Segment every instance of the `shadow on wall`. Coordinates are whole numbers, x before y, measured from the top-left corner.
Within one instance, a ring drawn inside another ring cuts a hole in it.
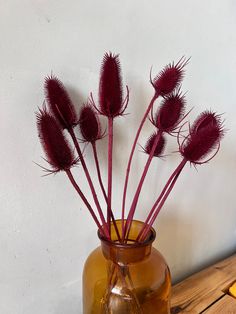
[[[193,228],[193,222],[183,221],[182,217],[174,214],[174,212],[169,208],[171,213],[170,215],[162,217],[160,225],[157,221],[154,225],[154,228],[157,232],[157,236],[154,245],[164,256],[170,268],[172,277],[174,282],[179,281],[186,273],[192,271],[191,267],[194,262],[194,246],[192,234]]]
[[[161,253],[166,260],[170,268],[172,280],[172,285],[211,265],[235,253],[236,248],[235,243],[230,243],[227,247],[222,241],[222,249],[219,250],[220,239],[215,240],[214,230],[210,230],[211,222],[208,217],[205,221],[198,222],[196,217],[190,215],[183,220],[183,216],[174,213],[169,207],[168,211],[169,213],[162,216],[161,221],[154,224],[154,227],[157,232],[157,236],[154,245]],[[199,241],[198,230],[202,230],[201,236],[205,236]],[[178,211],[175,206],[175,212],[178,213]]]

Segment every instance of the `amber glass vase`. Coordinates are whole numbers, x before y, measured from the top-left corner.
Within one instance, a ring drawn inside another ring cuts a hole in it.
[[[113,225],[111,229],[111,235],[112,241],[105,240],[98,231],[98,235],[101,241],[101,246],[94,250],[88,257],[84,267],[83,278],[83,314],[162,314],[166,314],[170,313],[170,298],[171,282],[169,269],[163,257],[152,245],[156,235],[154,229],[152,229],[143,243],[137,243],[135,240],[144,223],[137,221],[133,221],[129,235],[129,241],[124,244],[119,243]],[[117,226],[121,234],[121,221],[117,220]]]

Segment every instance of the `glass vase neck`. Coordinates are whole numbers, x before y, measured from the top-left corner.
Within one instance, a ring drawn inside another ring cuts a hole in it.
[[[111,240],[108,240],[102,236],[98,230],[98,236],[101,241],[101,246],[104,257],[108,260],[116,264],[123,265],[127,265],[131,263],[134,263],[142,261],[150,255],[153,241],[155,240],[156,234],[154,229],[152,228],[148,234],[145,241],[140,243],[136,241],[138,235],[142,228],[144,223],[140,221],[134,220],[131,225],[128,240],[123,243],[119,242],[113,223],[111,226]],[[116,225],[121,236],[122,233],[122,220],[116,220]]]

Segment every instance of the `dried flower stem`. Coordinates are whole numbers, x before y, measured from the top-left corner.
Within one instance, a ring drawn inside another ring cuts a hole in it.
[[[72,129],[68,129],[68,131],[71,136],[78,154],[79,156],[80,161],[84,170],[85,174],[91,190],[95,204],[97,208],[103,226],[108,234],[109,235],[108,229],[103,213],[98,200],[90,175],[85,162],[78,142],[73,129],[71,128]]]
[[[79,187],[74,178],[70,170],[66,170],[66,173],[70,181],[74,187],[76,191],[77,191],[84,203],[88,209],[98,228],[105,236],[109,236],[106,229],[103,229],[98,220],[95,213],[94,212],[92,208],[87,199]]]
[[[157,207],[151,220],[143,234],[140,240],[142,243],[146,237],[153,224],[156,219],[156,218],[164,204],[166,200],[174,186],[182,170],[182,168],[176,175],[174,179],[170,185],[167,191],[158,207]]]
[[[126,232],[127,234],[127,239],[130,231],[131,225],[134,215],[137,205],[140,193],[146,176],[150,165],[154,155],[154,153],[156,149],[160,139],[163,132],[162,131],[158,131],[157,135],[153,144],[151,151],[149,155],[145,166],[141,177],[139,183],[134,197],[132,203],[128,216],[126,221],[124,234],[126,238]]]
[[[110,234],[111,230],[110,231],[111,225],[111,210],[112,188],[112,169],[113,141],[113,119],[114,118],[110,117],[108,119],[108,181],[107,200],[107,222],[109,234]]]
[[[151,209],[142,229],[141,230],[137,238],[137,241],[143,240],[147,234],[156,218],[159,212],[164,204],[166,199],[171,191],[179,175],[183,169],[187,162],[187,160],[183,159],[177,167],[169,178],[167,182],[159,196]],[[149,224],[149,222],[150,218],[151,220]]]
[[[104,185],[102,181],[102,179],[99,163],[97,151],[96,144],[96,142],[91,143],[92,145],[93,152],[95,164],[96,165],[96,169],[99,183],[105,200],[107,203],[107,196]]]
[[[132,160],[136,146],[140,133],[144,124],[149,113],[152,108],[155,101],[158,97],[159,96],[156,92],[151,100],[149,105],[142,119],[139,127],[137,131],[133,145],[131,151],[128,162],[127,166],[126,173],[124,188],[123,192],[122,209],[122,239],[124,239],[125,235],[125,227],[124,222],[125,210],[125,206],[127,190],[128,184],[129,176],[131,165]]]
[[[102,181],[101,173],[99,163],[98,157],[97,155],[96,142],[93,142],[92,145],[94,158],[97,172],[97,174],[99,182],[104,198],[107,204],[107,197],[103,182]],[[119,232],[114,215],[111,209],[111,216],[114,227],[119,241],[121,241],[120,235]]]

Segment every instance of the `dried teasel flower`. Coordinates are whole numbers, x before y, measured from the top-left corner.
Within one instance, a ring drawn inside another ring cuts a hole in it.
[[[185,97],[181,94],[179,90],[175,93],[172,93],[164,98],[158,110],[155,115],[155,117],[151,116],[151,121],[159,130],[163,132],[170,133],[174,131],[178,126],[181,121],[182,121],[184,117],[185,105],[186,104]]]
[[[153,156],[157,157],[161,157],[163,150],[164,152],[165,144],[165,139],[163,135],[158,135],[157,131],[156,133],[155,131],[149,138],[145,146],[144,151],[145,153],[150,154],[155,141],[157,136],[160,136],[158,143],[154,152],[154,154]]]
[[[157,94],[164,97],[173,92],[180,84],[183,78],[184,74],[184,68],[187,64],[189,60],[189,59],[186,60],[183,56],[175,65],[173,61],[173,63],[166,66],[154,79],[153,81],[151,78],[151,83],[153,86]]]
[[[213,112],[205,111],[198,116],[193,125],[188,136],[184,140],[180,146],[180,152],[184,158],[192,163],[197,164],[201,164],[206,162],[213,158],[219,150],[220,142],[224,134],[223,124],[220,116]],[[204,160],[205,157],[215,150],[217,151],[207,160]]]
[[[220,116],[210,111],[206,111],[202,113],[201,113],[197,119],[195,121],[191,129],[191,133],[194,133],[200,131],[206,127],[212,126],[213,127],[220,123],[220,119],[219,121]]]
[[[46,155],[46,160],[51,165],[52,169],[47,171],[53,173],[63,170],[66,171],[76,164],[78,160],[74,156],[73,152],[67,140],[64,135],[61,127],[52,114],[45,108],[38,110],[40,111],[36,114],[37,122],[37,126],[40,140]]]
[[[98,108],[99,113],[108,117],[109,118],[113,118],[123,114],[127,106],[129,97],[128,88],[127,89],[127,95],[124,100],[123,98],[122,81],[120,63],[118,55],[114,55],[111,53],[106,53],[104,56],[101,68],[100,76],[99,91],[99,110]]]
[[[90,104],[87,103],[81,108],[79,120],[79,124],[81,133],[84,140],[86,142],[94,143],[96,141],[100,139],[105,135],[101,131],[101,127],[99,119],[97,114],[93,109]]]
[[[72,102],[62,82],[55,76],[51,75],[45,79],[44,89],[48,105],[50,110],[64,129],[72,129],[78,122],[77,116]]]

